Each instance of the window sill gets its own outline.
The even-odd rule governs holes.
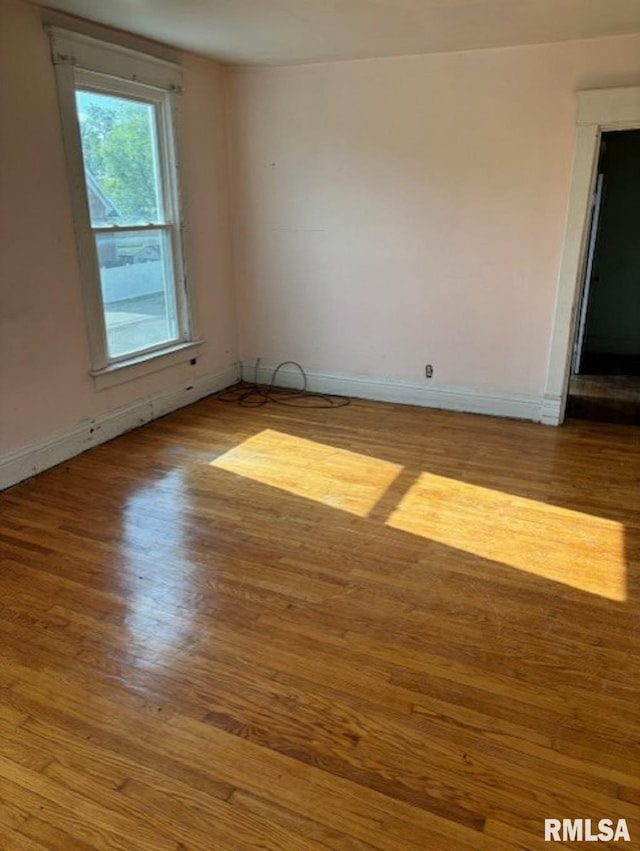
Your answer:
[[[198,359],[203,341],[198,340],[178,344],[161,352],[155,352],[133,357],[108,366],[102,369],[91,371],[96,389],[100,390],[137,379],[153,373]]]

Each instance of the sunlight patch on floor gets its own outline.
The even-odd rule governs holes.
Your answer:
[[[361,517],[366,516],[402,470],[402,466],[393,463],[266,428],[211,462],[211,466],[244,476],[253,480]]]
[[[387,527],[418,536],[536,576],[617,601],[627,600],[624,525],[608,519],[449,478],[423,472],[399,500],[386,521]],[[211,466],[360,517],[367,517],[404,468],[398,464],[266,428],[212,461]]]
[[[423,472],[402,498],[387,520],[387,525],[559,583],[618,601],[626,601],[626,576],[624,526],[614,521],[440,476]]]

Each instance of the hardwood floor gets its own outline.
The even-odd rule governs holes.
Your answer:
[[[640,433],[636,427],[570,422],[560,428],[360,401],[342,409],[242,408],[211,398],[95,449],[0,495],[0,848],[4,851],[245,851],[506,851],[544,848],[544,818],[625,819],[632,840],[623,847],[640,848]]]

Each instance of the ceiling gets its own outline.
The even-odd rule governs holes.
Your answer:
[[[580,39],[640,32],[640,0],[108,0],[46,0],[47,6],[230,63],[263,64],[274,65],[451,51]]]

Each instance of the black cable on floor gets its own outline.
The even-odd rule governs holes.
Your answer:
[[[257,378],[260,359],[257,359],[255,367],[253,383],[243,382],[219,394],[217,398],[221,401],[235,403],[243,407],[259,407],[269,403],[305,408],[335,408],[349,405],[351,401],[349,397],[332,394],[321,394],[308,391],[308,382],[306,374],[302,366],[294,361],[283,361],[273,370],[269,385],[259,385]],[[302,380],[302,388],[293,390],[274,386],[279,372],[284,366],[294,366],[299,370]]]

